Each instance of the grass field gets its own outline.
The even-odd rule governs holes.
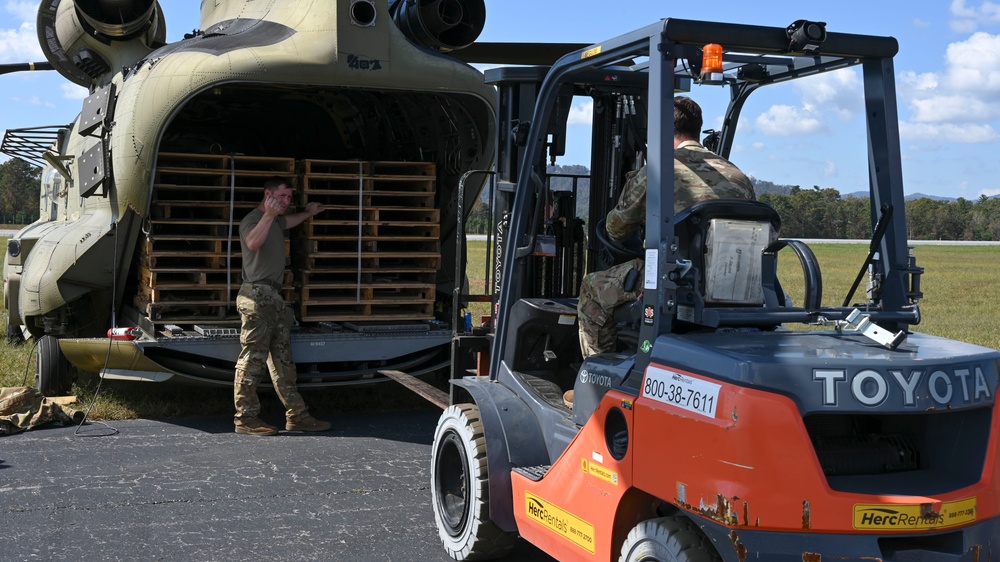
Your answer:
[[[916,246],[914,250],[918,265],[927,270],[922,279],[924,299],[921,303],[922,322],[914,330],[1000,349],[1000,297],[992,290],[1000,259],[1000,246]],[[94,419],[161,418],[206,414],[227,414],[232,412],[231,389],[176,386],[165,384],[104,381],[91,414]],[[389,382],[306,392],[305,397],[315,413],[426,407],[427,403],[399,385]],[[812,246],[820,263],[823,276],[823,305],[841,305],[867,254],[867,246],[855,244],[817,244]],[[0,340],[0,387],[34,385],[34,358],[32,342],[14,347]],[[788,250],[780,255],[779,269],[782,285],[797,303],[802,301],[802,278],[797,260]],[[486,242],[469,242],[469,278],[472,293],[483,293],[486,262]],[[97,376],[82,373],[73,391],[79,398],[78,409],[89,406],[100,381]],[[269,393],[261,393],[265,415],[280,415],[282,405]],[[853,300],[861,300],[864,284]],[[484,313],[489,309],[483,304],[476,312]]]

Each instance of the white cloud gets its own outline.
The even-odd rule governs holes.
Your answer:
[[[28,22],[34,22],[38,12],[39,3],[36,1],[20,1],[8,0],[5,5],[5,10],[21,20]]]
[[[954,32],[963,34],[975,32],[978,27],[976,20],[966,19],[957,19],[950,22],[950,27]]]
[[[995,142],[1000,139],[1000,135],[991,125],[943,123],[932,124],[928,123],[922,123],[900,122],[900,134],[902,138],[909,140],[928,140],[972,144],[990,142]]]
[[[959,90],[974,89],[1000,93],[1000,35],[993,35],[983,32],[977,32],[965,41],[949,44],[946,53],[946,59],[949,67],[948,72],[949,86]]]
[[[53,110],[56,106],[50,102],[44,101],[38,95],[34,95],[28,98],[14,97],[10,98],[14,103],[23,105],[49,108]]]
[[[899,82],[901,90],[926,91],[932,91],[939,86],[938,76],[934,73],[927,73],[917,74],[912,71],[905,71],[900,74]]]
[[[842,121],[850,121],[856,113],[863,111],[862,83],[855,69],[842,69],[837,71],[821,74],[817,76],[795,82],[795,87],[802,96],[805,109],[822,112],[831,111],[835,112]]]
[[[823,178],[833,178],[838,176],[838,171],[837,167],[836,162],[832,161],[825,161],[824,166]]]
[[[568,118],[568,124],[573,125],[592,125],[593,102],[592,100],[588,100],[571,107]]]
[[[756,117],[750,129],[768,136],[784,136],[826,134],[830,132],[829,118],[834,114],[842,122],[853,120],[858,113],[863,114],[862,82],[856,70],[852,69],[843,69],[821,74],[797,81],[792,85],[802,99],[802,106],[786,105],[773,105],[766,111]],[[744,127],[741,120],[741,128],[746,132],[748,128]]]
[[[946,68],[940,72],[928,73],[901,72],[899,78],[900,98],[911,111],[909,120],[919,123],[980,123],[1000,117],[1000,36],[978,31],[963,41],[952,43],[947,47],[945,56]]]
[[[955,94],[934,96],[913,100],[910,105],[914,112],[913,121],[930,123],[980,121],[1000,115],[1000,105],[995,102],[990,102],[963,95]]]
[[[35,23],[38,7],[38,2],[8,0],[4,7],[5,11],[13,15],[20,23],[16,29],[0,29],[0,63],[35,62],[45,60],[38,42]]]
[[[762,142],[759,141],[751,143],[750,145],[741,144],[737,144],[733,146],[733,152],[736,153],[748,154],[764,152],[766,149],[766,145]]]
[[[37,36],[35,32],[34,24],[24,23],[17,29],[0,29],[0,63],[34,62],[45,60],[39,45]]]
[[[69,84],[61,84],[60,87],[63,93],[62,97],[65,99],[76,100],[82,100],[86,98],[89,93],[88,89],[71,83]]]
[[[977,6],[971,7],[967,5],[966,0],[952,0],[950,7],[951,13],[954,19],[950,23],[952,30],[961,33],[970,33],[976,30],[980,24],[1000,23],[1000,4],[987,0],[983,1]]]
[[[827,130],[827,126],[821,115],[808,109],[786,105],[774,105],[756,119],[755,123],[757,130],[768,136],[789,136],[807,134],[817,134]]]
[[[912,23],[915,27],[921,28],[925,28],[930,27],[931,23],[925,20],[920,19],[915,17]]]

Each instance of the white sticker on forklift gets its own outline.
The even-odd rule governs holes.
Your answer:
[[[647,249],[645,256],[644,278],[644,282],[643,286],[645,290],[652,290],[657,288],[657,279],[658,253],[656,249]]]
[[[645,397],[689,411],[710,418],[715,418],[721,385],[691,376],[652,366],[647,369],[642,394]]]

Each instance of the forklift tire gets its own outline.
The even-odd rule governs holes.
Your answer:
[[[660,562],[723,562],[721,558],[712,547],[707,539],[690,520],[682,516],[673,516],[642,521],[631,530],[623,544],[619,562],[634,562],[654,560]]]
[[[75,377],[75,369],[62,353],[57,337],[45,335],[38,341],[38,350],[36,362],[36,388],[45,396],[64,396],[70,393]]]
[[[432,507],[442,543],[452,558],[459,561],[495,559],[506,555],[513,547],[518,534],[504,531],[489,519],[489,476],[487,470],[486,441],[478,407],[473,404],[456,404],[446,409],[439,419],[433,443],[432,476]]]

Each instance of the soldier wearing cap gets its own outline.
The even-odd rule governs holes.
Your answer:
[[[755,193],[749,178],[732,163],[702,146],[697,140],[703,124],[701,108],[688,97],[674,97],[674,104],[674,213],[701,201],[719,198],[755,199]],[[638,298],[642,286],[625,288],[625,279],[632,270],[643,271],[644,261],[639,258],[585,276],[582,283],[578,307],[581,352],[585,358],[597,353],[614,351],[617,332],[613,316],[615,307]],[[646,215],[646,166],[627,174],[627,180],[616,207],[610,211],[606,219],[606,228],[609,238],[617,242],[622,242],[634,234],[643,223]]]
[[[286,409],[286,431],[327,431],[332,425],[311,416],[296,386],[296,368],[290,354],[290,327],[293,321],[291,309],[285,306],[282,290],[286,260],[284,231],[293,228],[324,209],[318,202],[309,202],[303,211],[285,215],[293,194],[290,182],[277,176],[264,182],[264,197],[260,204],[241,221],[239,230],[242,249],[243,279],[237,298],[237,305],[242,321],[240,340],[242,347],[236,366],[234,392],[236,433],[254,435],[275,435],[279,430],[259,419],[260,409],[257,387],[265,372],[269,372],[274,390]]]

